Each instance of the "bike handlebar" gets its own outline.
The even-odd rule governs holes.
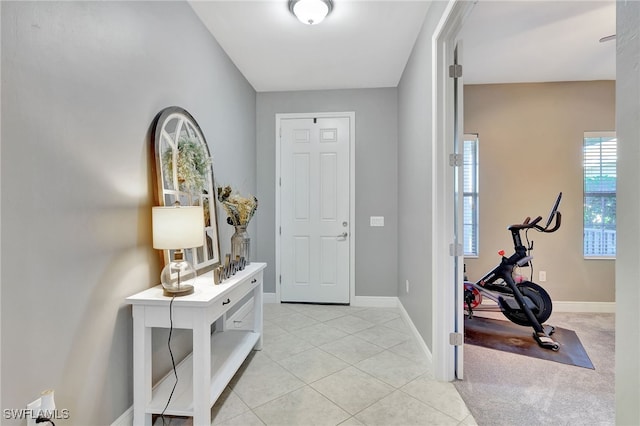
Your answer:
[[[537,228],[542,229],[541,227],[537,226],[537,224],[542,218],[543,217],[539,216],[532,221],[531,221],[530,217],[525,218],[525,219],[522,224],[515,224],[508,227],[509,230],[517,230],[534,228],[539,229]]]
[[[533,228],[540,232],[551,233],[556,231],[560,228],[561,222],[561,214],[558,210],[554,214],[555,220],[555,224],[551,229],[537,225],[543,218],[540,215],[531,221],[530,217],[525,218],[522,224],[515,224],[508,227],[509,230],[516,230],[529,229]]]
[[[556,231],[560,228],[561,224],[561,213],[560,211],[556,211],[555,216],[555,225],[550,229],[545,228],[543,231],[544,232],[551,233]]]
[[[539,216],[537,217],[532,221],[534,222],[531,222],[528,224],[535,227],[537,223],[541,221],[543,217]]]
[[[508,230],[513,231],[518,231],[524,229],[535,229],[540,232],[551,233],[556,231],[560,228],[561,222],[561,214],[558,209],[562,196],[562,192],[560,192],[557,197],[549,215],[546,223],[544,227],[537,224],[542,220],[542,216],[535,217],[532,222],[530,217],[526,217],[522,224],[515,224],[508,227]],[[555,218],[555,222],[552,228],[550,229],[551,223]]]

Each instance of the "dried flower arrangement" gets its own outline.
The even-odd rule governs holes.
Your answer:
[[[218,187],[217,190],[218,195],[217,197],[227,213],[227,223],[233,226],[246,226],[253,216],[258,206],[258,201],[255,196],[243,197],[234,192],[230,186],[226,186],[224,187]]]
[[[197,139],[181,137],[178,142],[178,152],[176,164],[177,170],[178,185],[180,190],[195,193],[201,193],[206,185],[207,174],[211,160],[204,148]],[[163,155],[162,159],[164,168],[169,176],[173,176],[173,151],[167,150]]]

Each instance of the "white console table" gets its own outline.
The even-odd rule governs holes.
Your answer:
[[[251,263],[245,269],[219,285],[214,285],[211,272],[198,276],[193,294],[174,298],[172,306],[173,329],[193,329],[193,353],[177,365],[178,383],[165,415],[192,416],[194,425],[209,425],[211,421],[211,408],[253,348],[260,350],[262,346],[263,313],[263,277],[264,263]],[[152,385],[152,327],[170,328],[170,297],[163,296],[163,288],[159,285],[126,298],[127,302],[132,305],[133,323],[133,347],[134,425],[152,426],[152,414],[162,413],[175,382],[173,371],[156,384]],[[253,323],[246,327],[229,329],[225,326],[227,310],[253,291]],[[211,324],[219,319],[215,333],[211,334]]]

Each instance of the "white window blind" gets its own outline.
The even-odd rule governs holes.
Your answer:
[[[585,132],[584,136],[583,157],[584,183],[584,202],[583,253],[585,257],[615,257],[616,253],[616,191],[617,169],[617,141],[615,132]]]
[[[463,211],[464,255],[469,256],[478,256],[478,221],[479,217],[478,210],[478,135],[474,134],[464,134],[463,153]]]

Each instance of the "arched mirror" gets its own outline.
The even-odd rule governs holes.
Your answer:
[[[175,106],[166,108],[157,115],[152,126],[152,143],[155,160],[155,173],[157,181],[156,201],[158,206],[171,206],[177,203],[184,206],[203,206],[204,216],[204,246],[185,250],[186,259],[199,271],[212,269],[220,263],[215,191],[212,160],[208,146],[201,130],[194,118],[184,109]],[[165,250],[164,258],[167,265],[172,255],[171,250]]]

